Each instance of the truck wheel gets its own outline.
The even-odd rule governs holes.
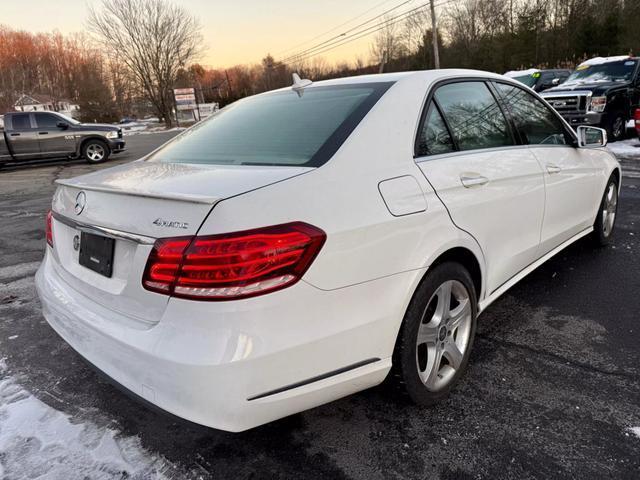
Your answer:
[[[609,123],[607,130],[608,138],[611,142],[623,140],[625,137],[626,129],[626,125],[624,117],[621,112],[616,112],[612,117]]]
[[[106,143],[101,140],[95,139],[91,139],[84,144],[82,150],[82,156],[87,162],[92,164],[96,163],[100,163],[106,161],[109,157],[110,151]]]

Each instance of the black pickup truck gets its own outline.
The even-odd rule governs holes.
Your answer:
[[[112,125],[102,124],[85,124],[55,112],[12,112],[4,114],[4,127],[0,127],[0,166],[5,163],[41,159],[83,158],[90,163],[99,163],[107,160],[111,154],[123,151],[125,147],[121,128]]]
[[[597,126],[606,129],[610,142],[625,138],[627,122],[634,118],[635,109],[640,107],[640,58],[625,56],[594,58],[580,64],[563,84],[540,93],[572,126],[587,125]]]

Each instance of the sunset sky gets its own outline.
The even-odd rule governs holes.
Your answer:
[[[269,52],[278,59],[326,40],[399,4],[401,0],[319,0],[315,1],[293,0],[180,0],[180,4],[199,19],[203,28],[206,52],[199,61],[203,64],[214,67],[228,67],[236,64],[257,62]],[[99,3],[95,0],[23,0],[19,1],[2,1],[0,23],[14,28],[35,32],[46,32],[57,30],[64,34],[84,31],[88,14],[88,6]],[[319,55],[330,63],[343,60],[351,63],[359,56],[368,61],[372,36],[368,36]],[[364,15],[336,30],[308,43],[303,43],[362,14]],[[415,6],[420,2],[414,1],[397,10],[398,14]],[[299,47],[289,51],[293,47],[302,43]]]

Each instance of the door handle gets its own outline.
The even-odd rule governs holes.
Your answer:
[[[45,132],[37,132],[41,135],[45,135],[49,133],[48,131],[43,131]]]
[[[546,167],[548,173],[551,174],[559,173],[561,170],[562,169],[558,166],[553,164],[547,164]]]
[[[461,174],[460,177],[461,182],[465,188],[468,188],[479,185],[483,185],[489,182],[488,178],[481,175],[475,174]]]
[[[20,136],[20,133],[10,133],[10,136]]]

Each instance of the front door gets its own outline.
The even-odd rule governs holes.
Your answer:
[[[62,117],[51,113],[39,112],[34,113],[40,150],[42,155],[48,157],[55,157],[57,156],[64,157],[75,153],[76,142],[73,133],[66,129],[57,125],[62,122],[68,125]]]
[[[491,293],[535,260],[539,247],[545,200],[543,173],[537,160],[527,147],[518,145],[500,106],[486,83],[481,81],[467,81],[445,84],[436,90],[422,125],[416,151],[418,165],[448,210],[453,222],[476,239],[484,253],[487,273],[487,294]]]
[[[599,172],[596,164],[589,151],[576,148],[573,135],[561,120],[558,114],[533,95],[522,88],[503,83],[496,83],[496,88],[510,111],[517,130],[523,141],[537,159],[543,171],[546,191],[546,205],[543,225],[541,233],[540,257],[593,224],[597,207],[593,200],[601,197],[596,193]]]

